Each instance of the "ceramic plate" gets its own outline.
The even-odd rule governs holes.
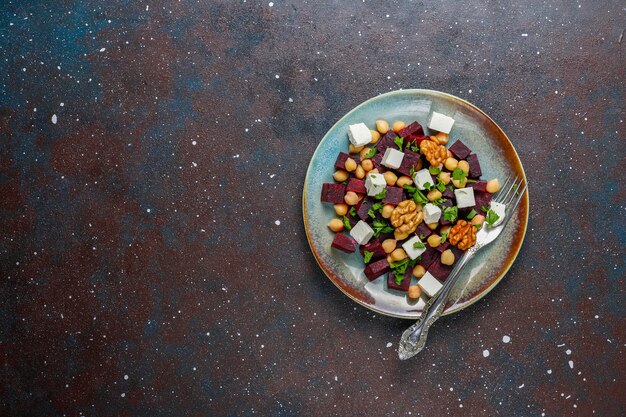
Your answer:
[[[318,146],[311,160],[304,183],[303,200],[303,216],[308,239],[313,253],[323,271],[334,284],[351,299],[372,310],[391,316],[415,319],[421,314],[421,305],[410,302],[404,293],[387,289],[386,274],[371,282],[365,277],[363,260],[359,253],[347,254],[332,248],[331,244],[334,234],[325,226],[335,215],[332,203],[320,203],[320,195],[323,183],[333,182],[334,163],[339,152],[348,152],[347,125],[364,122],[373,130],[375,120],[384,119],[390,122],[401,120],[408,124],[416,120],[423,125],[428,135],[427,123],[430,112],[435,111],[454,117],[455,121],[447,148],[460,138],[479,157],[484,179],[498,178],[502,181],[511,173],[525,177],[522,165],[513,146],[505,134],[496,123],[477,107],[455,96],[431,90],[412,89],[396,91],[380,95],[359,105],[339,120],[327,133]],[[486,295],[504,276],[517,256],[523,241],[528,221],[528,196],[527,191],[511,220],[496,242],[480,251],[470,262],[452,292],[444,313],[448,314],[461,310]]]

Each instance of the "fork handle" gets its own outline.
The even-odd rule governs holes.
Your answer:
[[[461,270],[474,255],[474,251],[467,251],[459,260],[451,272],[440,292],[430,299],[426,304],[419,319],[403,333],[400,341],[398,353],[401,360],[409,359],[421,351],[425,346],[429,328],[442,314],[448,297],[451,290],[461,274]]]

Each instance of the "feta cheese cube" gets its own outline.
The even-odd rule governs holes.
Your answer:
[[[440,220],[442,212],[440,208],[432,203],[427,203],[422,210],[424,217],[424,222],[427,224],[437,223]]]
[[[370,143],[372,139],[371,132],[367,126],[363,123],[358,123],[360,124],[349,125],[348,132],[349,139],[352,144],[356,147],[364,146]]]
[[[413,177],[415,184],[419,190],[425,190],[425,184],[427,183],[431,185],[431,186],[435,184],[428,169],[427,170],[426,168],[416,172]]]
[[[364,221],[360,220],[350,231],[350,234],[358,244],[363,245],[367,244],[372,237],[374,233],[373,229]]]
[[[381,193],[386,187],[386,180],[382,174],[376,174],[368,173],[366,178],[365,185],[367,192],[368,196],[375,196]]]
[[[410,259],[414,260],[419,256],[426,251],[426,246],[417,235],[415,235],[404,243],[402,246],[405,251]],[[420,247],[415,249],[415,244]]]
[[[404,153],[398,150],[391,148],[387,148],[383,157],[381,164],[389,168],[398,169],[401,165],[404,157]]]
[[[433,112],[428,125],[429,129],[444,133],[449,134],[452,127],[455,121],[453,118],[437,112]]]
[[[496,214],[499,216],[498,220],[491,225],[492,228],[501,224],[505,217],[505,215],[506,205],[501,203],[496,202],[492,202],[490,206],[490,210],[491,210]]]
[[[467,187],[465,188],[455,189],[454,192],[458,208],[464,208],[476,206],[474,194],[474,189],[471,187]]]
[[[425,274],[417,283],[422,289],[429,297],[433,297],[435,295],[440,291],[443,286],[434,276],[427,271]]]

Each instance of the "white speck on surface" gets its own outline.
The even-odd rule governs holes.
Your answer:
[[[195,146],[197,145],[197,143],[194,139],[194,141],[192,141],[192,145]]]
[[[482,353],[483,353],[483,357],[485,357],[485,358],[489,356],[490,354],[489,350],[485,349]]]
[[[519,386],[517,387],[520,388],[520,389],[524,387],[525,385],[526,384],[522,384]]]
[[[64,107],[65,104],[63,103],[65,102],[61,102],[60,105],[60,107]]]
[[[269,7],[273,7],[274,5],[274,3],[273,2],[269,2],[268,5]]]
[[[278,227],[281,223],[280,220],[276,220],[275,223]]]
[[[511,339],[510,336],[506,335],[504,337],[503,335],[502,342],[505,343],[509,343]]]
[[[124,375],[124,380],[128,380],[129,378],[129,376],[128,375]]]
[[[53,114],[51,118],[51,120],[53,124],[57,124],[58,119],[56,114]]]
[[[100,49],[99,52],[103,52],[107,49],[103,47],[103,48]]]
[[[276,74],[275,77],[277,79],[281,78],[280,77],[279,74]]]
[[[288,100],[290,103],[293,102],[293,99],[290,97]]]
[[[552,374],[552,370],[550,369],[548,369],[547,372],[547,374]]]
[[[574,366],[574,363],[571,359],[570,361],[568,361],[569,366],[572,370]]]
[[[572,351],[569,349],[567,349],[565,353],[568,355],[571,355]]]
[[[233,158],[238,158],[241,156],[238,154],[234,155],[233,154]]]
[[[388,348],[392,347],[392,343],[390,342],[389,341],[386,345],[387,349]]]
[[[526,33],[522,33],[521,36],[524,37],[528,37],[528,34]]]
[[[149,209],[148,207],[146,210],[147,213],[150,213],[151,211],[150,207]]]
[[[121,397],[124,398],[126,394],[124,392],[123,394],[122,392]]]

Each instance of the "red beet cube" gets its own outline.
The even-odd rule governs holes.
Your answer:
[[[458,159],[460,160],[464,160],[465,159],[470,155],[471,151],[468,147],[461,142],[461,140],[457,140],[456,142],[449,147],[450,152]]]
[[[440,281],[445,281],[448,277],[454,266],[445,265],[441,263],[440,257],[438,257],[430,266],[427,271],[432,274],[436,278]]]
[[[377,149],[379,153],[384,154],[387,148],[391,147],[397,149],[397,147],[394,141],[397,136],[398,135],[391,130],[389,130],[379,141],[376,145]]]
[[[482,174],[481,167],[476,154],[471,154],[466,159],[468,163],[470,168],[469,173],[469,177],[472,178],[479,178]]]
[[[354,253],[358,245],[356,241],[350,237],[342,233],[337,233],[334,238],[332,242],[331,247],[332,247],[347,253]]]
[[[386,258],[368,264],[364,270],[365,274],[370,281],[372,281],[381,275],[389,271],[390,270],[390,266]]]
[[[381,244],[378,240],[372,240],[365,245],[360,246],[359,250],[362,256],[364,256],[365,249],[366,250],[373,253],[370,263],[386,257],[387,255],[383,248]]]
[[[321,202],[336,203],[343,203],[346,190],[346,184],[324,183],[322,187],[321,198]]]
[[[401,281],[400,285],[396,284],[395,275],[393,272],[389,272],[387,282],[389,290],[390,289],[407,292],[410,285],[412,273],[412,268],[407,268],[403,276],[403,280]]]
[[[356,208],[357,215],[361,220],[366,221],[370,220],[371,218],[368,214],[369,209],[370,209],[373,204],[373,203],[370,199],[366,198],[362,199],[364,200],[361,200]]]
[[[475,192],[474,195],[476,205],[474,206],[474,210],[479,214],[486,215],[486,213],[481,210],[481,207],[488,207],[490,204],[492,198],[492,194],[490,193],[484,192]]]
[[[420,238],[422,241],[432,234],[432,230],[430,230],[424,222],[423,222],[419,224],[417,228],[416,233]]]
[[[398,134],[399,137],[406,138],[410,135],[424,135],[424,131],[422,126],[416,121],[415,121],[404,128],[399,131]]]
[[[385,153],[378,153],[371,158],[375,168],[378,169],[380,173],[385,173],[388,169],[388,168],[382,165],[382,161],[384,154]]]
[[[445,190],[442,194],[444,198],[455,198],[455,195],[453,189],[451,189],[448,187],[447,186]]]
[[[336,168],[339,169],[345,170],[345,162],[348,158],[352,158],[358,165],[360,162],[360,158],[356,156],[352,156],[341,151],[338,155],[335,165]]]
[[[471,187],[476,192],[486,192],[486,187],[487,183],[486,181],[478,180],[479,181],[472,182],[468,182],[467,186]]]
[[[390,204],[397,205],[404,200],[404,190],[398,187],[394,187],[386,186],[386,196],[382,201],[386,204]]]
[[[409,150],[404,150],[404,157],[402,161],[401,166],[396,170],[404,175],[409,175],[412,167],[414,171],[418,171],[417,166],[420,160],[420,154]]]
[[[433,248],[429,246],[428,246],[426,251],[421,255],[421,260],[417,263],[426,269],[428,269],[431,264],[440,256],[439,252],[437,251]]]
[[[347,185],[346,192],[351,191],[362,194],[366,194],[367,192],[365,186],[365,181],[360,179],[354,178],[350,178],[350,179]]]
[[[450,245],[451,244],[447,241],[442,244],[438,246],[435,248],[439,253],[443,253]]]

